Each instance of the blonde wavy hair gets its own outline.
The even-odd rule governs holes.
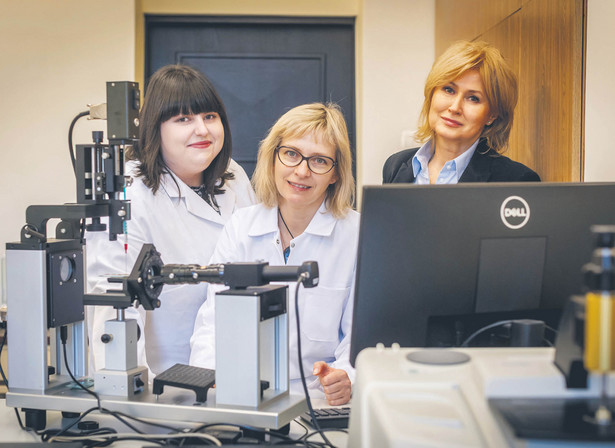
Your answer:
[[[279,199],[279,194],[275,183],[274,168],[276,160],[276,149],[282,144],[285,139],[300,138],[310,134],[318,137],[336,148],[335,160],[337,164],[334,168],[337,178],[336,182],[328,186],[325,200],[328,210],[337,218],[343,218],[352,206],[354,195],[355,183],[352,173],[352,158],[346,123],[338,105],[333,103],[313,103],[298,106],[290,110],[280,117],[270,130],[265,139],[261,141],[258,154],[256,167],[252,179],[252,183],[257,197],[266,207],[277,207]]]
[[[419,128],[416,135],[416,140],[424,143],[434,137],[434,133],[429,124],[429,112],[435,90],[456,79],[468,71],[474,69],[478,70],[485,88],[485,94],[492,114],[497,116],[490,126],[485,126],[479,138],[486,140],[488,146],[499,153],[504,152],[508,145],[508,140],[513,123],[514,113],[518,98],[517,79],[515,74],[501,54],[499,50],[488,43],[481,41],[477,42],[459,41],[450,46],[435,62],[427,78],[424,90],[425,98],[419,119]]]

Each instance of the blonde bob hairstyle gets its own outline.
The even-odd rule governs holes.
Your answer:
[[[485,93],[490,109],[490,113],[497,116],[490,126],[485,126],[479,138],[485,139],[488,146],[499,153],[503,152],[507,149],[509,135],[513,124],[514,112],[518,97],[516,76],[497,48],[485,42],[477,42],[459,41],[450,46],[435,62],[427,78],[424,90],[425,98],[419,120],[419,128],[416,135],[417,140],[424,143],[434,137],[434,132],[429,125],[429,113],[434,92],[438,89],[461,76],[469,70],[476,69],[479,73],[485,89]]]
[[[334,168],[337,178],[336,182],[328,186],[325,199],[328,210],[337,218],[343,218],[352,206],[354,194],[354,179],[352,173],[352,159],[346,123],[339,106],[333,103],[313,103],[295,107],[280,117],[270,130],[265,139],[261,141],[257,158],[257,162],[252,181],[257,198],[267,207],[274,207],[278,205],[279,195],[275,182],[274,168],[276,161],[276,150],[286,139],[300,138],[311,134],[336,148],[335,159],[337,164]]]

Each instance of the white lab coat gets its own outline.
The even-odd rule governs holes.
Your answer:
[[[359,223],[359,214],[351,210],[344,219],[337,220],[326,209],[323,203],[304,232],[291,241],[291,249],[287,265],[297,265],[313,260],[318,262],[320,279],[318,287],[309,289],[301,288],[299,292],[299,310],[301,323],[303,364],[307,382],[314,397],[323,396],[318,378],[312,375],[313,364],[317,361],[325,361],[334,368],[343,369],[348,373],[350,380],[354,381],[354,371],[349,362],[350,343]],[[264,260],[273,265],[285,265],[279,229],[277,208],[268,208],[260,204],[237,211],[225,227],[209,263],[219,263]],[[215,368],[215,352],[214,289],[221,290],[213,287],[208,292],[208,299],[200,308],[195,323],[195,331],[190,341],[191,347],[190,364],[208,368]],[[294,300],[295,284],[289,282],[289,338],[291,390],[297,392],[301,390],[297,351],[297,336]]]
[[[107,232],[88,232],[86,237],[88,281],[89,291],[102,292],[118,287],[106,282],[105,274],[129,273],[144,243],[154,243],[164,263],[205,264],[209,261],[225,223],[236,209],[250,205],[256,201],[247,175],[237,163],[231,160],[229,171],[235,174],[235,178],[226,182],[223,188],[225,193],[215,196],[220,210],[220,215],[188,186],[175,176],[178,187],[170,174],[163,174],[160,187],[155,196],[140,178],[135,176],[133,183],[127,190],[127,196],[131,201],[131,220],[127,222],[128,244],[128,256],[124,252],[124,240],[121,234],[116,242],[109,242]],[[170,285],[164,287],[160,296],[161,308],[145,312],[142,307],[126,309],[126,318],[136,318],[142,334],[138,344],[139,365],[148,366],[152,374],[157,374],[178,363],[188,363],[190,352],[189,342],[198,309],[206,298],[207,283],[195,285]],[[115,318],[116,312],[112,307],[97,307],[88,311],[88,318],[90,329],[90,351],[93,355],[94,369],[104,368],[104,344],[99,340],[104,331],[104,321]],[[137,165],[133,162],[127,165],[127,172],[133,173]]]

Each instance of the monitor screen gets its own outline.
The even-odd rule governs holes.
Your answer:
[[[458,346],[476,330],[500,320],[513,319],[539,319],[554,327],[558,325],[560,311],[570,296],[583,292],[581,267],[590,261],[594,243],[590,229],[593,224],[615,224],[615,183],[485,183],[481,184],[438,185],[396,184],[364,187],[363,194],[351,350],[351,364],[363,348],[398,343],[403,347],[434,347]]]

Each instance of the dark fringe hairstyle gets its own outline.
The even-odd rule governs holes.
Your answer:
[[[127,159],[141,162],[137,173],[154,193],[159,189],[163,172],[172,174],[162,157],[160,128],[162,123],[179,114],[197,114],[209,112],[219,113],[224,129],[224,142],[220,152],[207,169],[203,171],[202,180],[209,203],[217,204],[213,195],[224,193],[223,186],[226,180],[234,178],[234,174],[227,172],[232,152],[232,138],[224,105],[212,84],[200,71],[186,65],[167,65],[156,71],[149,81],[140,115],[139,141],[127,153]]]

